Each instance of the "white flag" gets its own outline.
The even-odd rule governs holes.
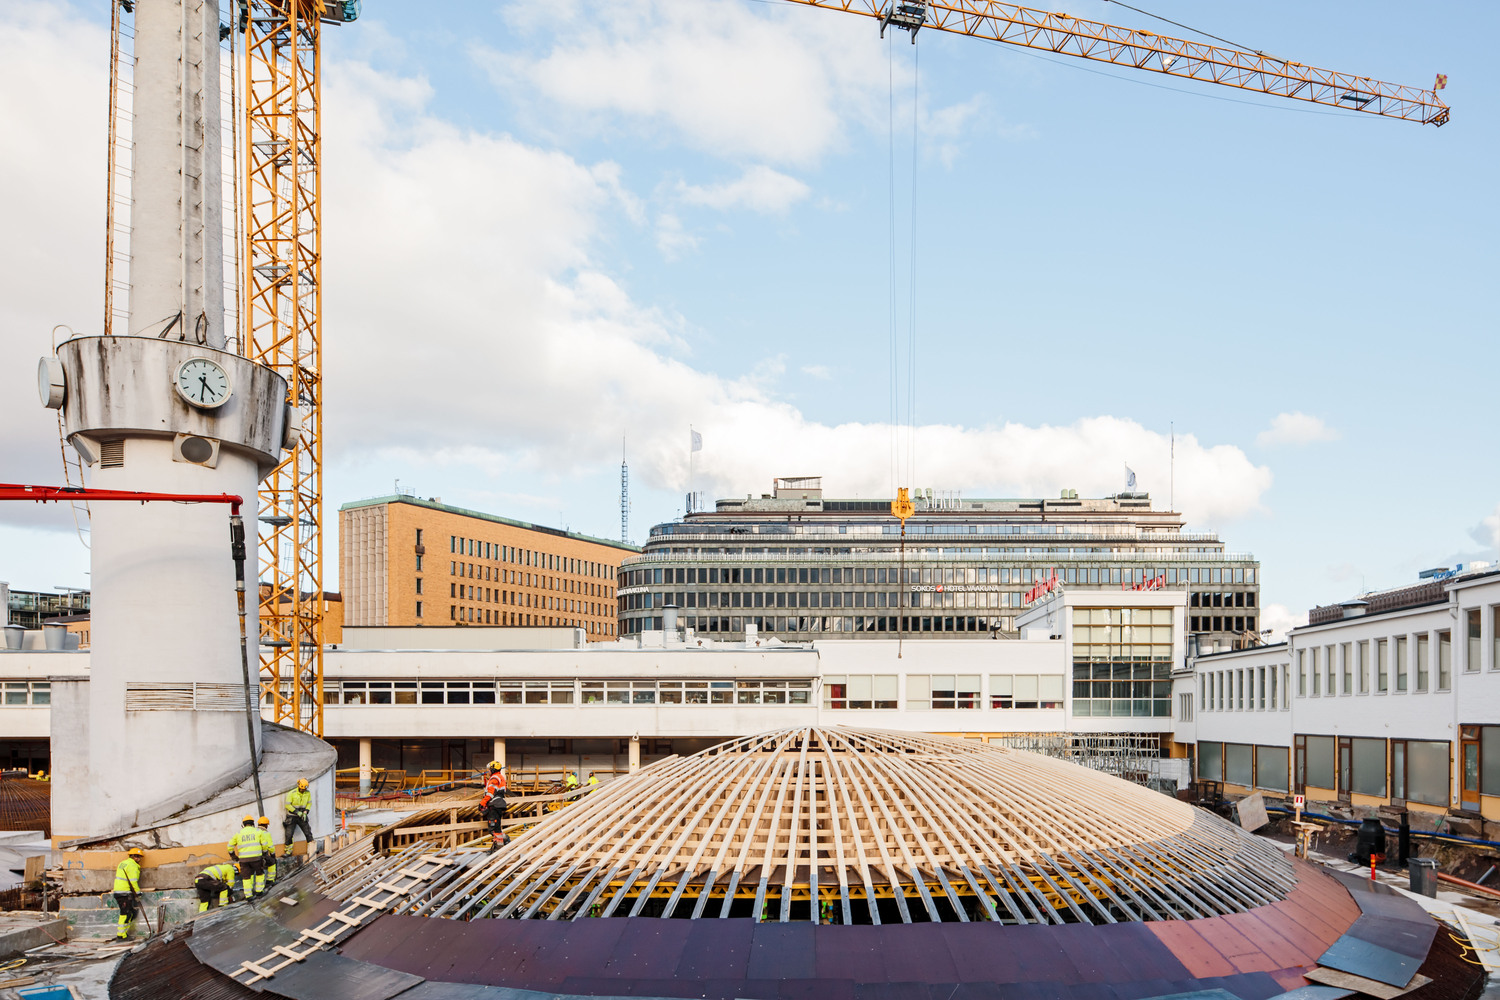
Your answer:
[[[702,450],[702,437],[700,433],[695,430],[690,430],[691,438],[691,445],[690,450],[693,452],[698,452]]]
[[[1126,465],[1126,487],[1127,491],[1135,491],[1137,482],[1135,473]]]

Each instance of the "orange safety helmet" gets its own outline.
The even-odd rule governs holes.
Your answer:
[[[139,848],[132,848],[127,851],[128,857],[137,859],[144,858],[144,851]]]
[[[258,825],[264,827],[269,827],[270,823],[270,818],[267,816],[261,816],[258,820]]]
[[[248,814],[242,817],[242,825],[254,825],[257,819],[252,815]]]
[[[309,786],[308,780],[304,778],[298,780],[297,787],[299,791],[306,791]]]

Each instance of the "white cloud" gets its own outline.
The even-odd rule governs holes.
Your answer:
[[[700,238],[688,232],[684,227],[679,217],[674,213],[666,212],[658,216],[656,223],[655,241],[658,249],[666,260],[677,260],[686,253],[696,249],[701,243]]]
[[[1341,433],[1328,426],[1320,418],[1300,412],[1280,413],[1273,419],[1269,428],[1257,435],[1256,442],[1261,447],[1272,447],[1282,445],[1302,445],[1339,440]]]
[[[1470,532],[1472,537],[1482,545],[1494,550],[1500,550],[1500,504],[1497,504],[1493,511],[1481,519],[1480,523]],[[1493,557],[1497,553],[1491,552],[1489,557]]]
[[[36,359],[50,352],[53,326],[66,324],[79,333],[100,333],[103,309],[104,153],[109,45],[108,30],[75,20],[59,5],[36,2],[0,3],[0,135],[0,191],[4,191],[4,239],[0,241],[0,454],[4,480],[16,482],[57,483],[63,479],[55,413],[40,407],[35,387]],[[0,514],[8,522],[73,530],[69,510],[52,505],[4,504]]]
[[[1307,612],[1294,613],[1286,605],[1275,603],[1263,606],[1260,625],[1263,630],[1269,629],[1271,634],[1265,637],[1266,641],[1272,643],[1284,641],[1289,630],[1307,624]]]
[[[359,136],[329,131],[326,158],[341,184],[326,187],[328,352],[330,443],[349,450],[404,449],[431,462],[461,461],[495,475],[525,471],[566,478],[614,460],[622,432],[629,431],[632,474],[649,487],[678,490],[688,478],[683,430],[690,422],[704,434],[705,448],[696,459],[697,487],[723,496],[745,492],[788,470],[819,472],[840,494],[881,495],[889,489],[890,428],[879,424],[819,424],[776,395],[786,365],[781,357],[744,359],[745,376],[728,379],[691,367],[686,320],[640,304],[590,257],[619,199],[600,170],[505,137],[466,133],[420,115]],[[961,489],[973,495],[1051,494],[1064,486],[1096,494],[1121,489],[1121,461],[1128,456],[1144,487],[1165,494],[1169,453],[1167,437],[1124,418],[1094,417],[1065,426],[921,427],[916,440],[920,464],[911,483]],[[1197,521],[1210,522],[1254,513],[1272,477],[1237,448],[1178,435],[1176,477],[1177,504]],[[343,121],[353,107],[380,102],[364,77],[341,69],[326,92],[329,119]],[[680,249],[692,243],[672,217],[662,216],[657,231]],[[400,234],[401,255],[384,252],[392,234]]]
[[[762,165],[748,167],[737,179],[710,185],[699,186],[678,182],[676,194],[684,203],[724,210],[745,209],[763,214],[785,214],[792,205],[807,198],[811,189],[800,180]]]
[[[540,56],[474,46],[473,55],[503,93],[533,95],[540,126],[555,129],[580,126],[599,132],[655,130],[718,156],[808,166],[845,142],[850,123],[884,134],[891,85],[899,97],[912,93],[909,60],[903,55],[893,71],[872,20],[777,5],[754,5],[708,0],[658,0],[605,4],[540,0],[507,8],[512,36],[547,50]],[[972,113],[962,105],[930,112],[933,133],[951,147]]]
[[[827,380],[831,379],[832,375],[831,369],[827,366],[823,365],[807,365],[801,367],[800,371],[804,374],[816,379],[823,380]]]

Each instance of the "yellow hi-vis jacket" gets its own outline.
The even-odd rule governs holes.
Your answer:
[[[242,827],[228,843],[228,850],[232,857],[236,857],[241,860],[257,858],[261,856],[263,849],[260,830],[255,825],[247,825]]]
[[[112,892],[123,893],[138,893],[141,868],[138,862],[131,858],[127,858],[118,864],[115,873],[113,888]]]
[[[198,875],[199,880],[205,878],[231,885],[239,878],[233,865],[225,862],[208,867]]]
[[[300,813],[305,814],[310,811],[311,796],[310,791],[301,791],[294,787],[285,795],[285,803],[286,811],[290,814]]]
[[[273,855],[275,850],[273,838],[268,828],[259,828],[260,839],[264,853],[268,856]]]

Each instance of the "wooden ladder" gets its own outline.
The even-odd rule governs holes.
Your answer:
[[[293,945],[274,945],[271,953],[255,961],[245,961],[230,976],[245,986],[269,979],[292,964],[303,961],[318,950],[334,944],[375,917],[383,914],[404,900],[411,892],[442,873],[443,869],[453,864],[452,860],[425,852],[402,865],[345,902],[341,909],[332,913],[315,928],[302,930]]]

